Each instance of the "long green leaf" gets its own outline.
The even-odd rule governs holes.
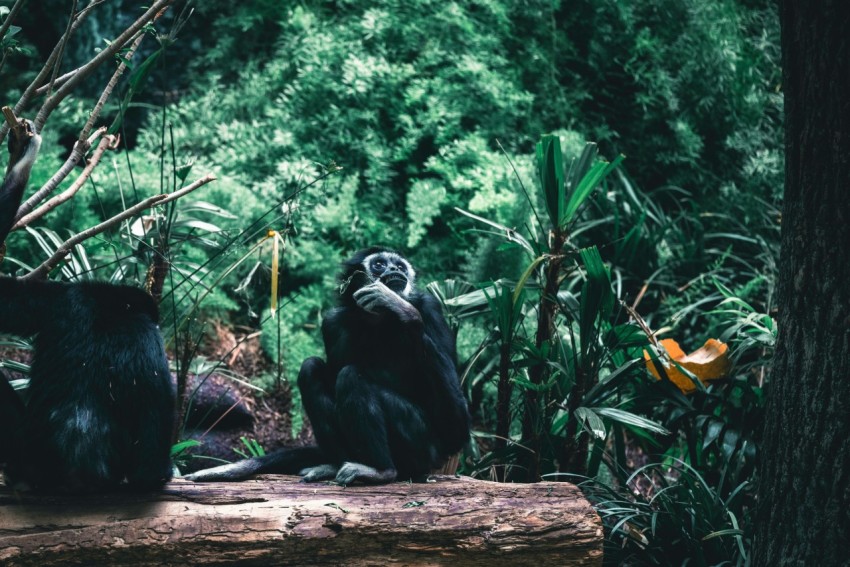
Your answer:
[[[534,250],[531,244],[515,230],[495,222],[455,207],[455,210],[466,216],[495,228],[499,230],[499,233],[509,241],[517,243],[530,253],[534,255]]]
[[[116,116],[108,131],[111,135],[118,132],[125,113],[137,91],[141,88],[153,69],[157,61],[164,51],[162,47],[148,56],[133,72],[130,77],[129,86],[120,106],[121,111]]]
[[[586,354],[595,340],[594,330],[597,320],[604,321],[608,320],[612,312],[615,299],[611,286],[610,273],[603,261],[597,248],[594,246],[580,250],[580,255],[586,271],[587,278],[582,287],[580,304],[581,308],[579,325],[582,342],[582,350]]]
[[[563,161],[559,137],[554,135],[544,135],[538,143],[536,149],[538,172],[550,220],[556,226],[564,211],[565,193]]]
[[[522,275],[518,282],[513,294],[512,300],[515,305],[522,292],[529,277],[545,258],[545,256],[541,255],[534,259]]]
[[[598,162],[592,165],[585,175],[581,179],[574,188],[566,205],[564,211],[563,216],[559,217],[559,226],[565,226],[570,223],[578,210],[587,198],[603,179],[616,169],[624,158],[622,155],[617,157],[612,163],[602,162]]]
[[[663,435],[669,435],[670,433],[666,428],[651,420],[626,411],[613,408],[601,407],[591,408],[599,415],[620,423],[647,430]]]

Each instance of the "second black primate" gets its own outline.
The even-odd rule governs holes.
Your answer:
[[[435,297],[415,290],[415,273],[409,262],[399,254],[386,248],[371,248],[358,252],[345,263],[340,279],[340,305],[325,316],[322,326],[327,361],[314,357],[304,360],[298,379],[303,404],[312,426],[318,446],[289,449],[188,475],[193,481],[231,481],[262,473],[301,474],[305,481],[334,480],[342,485],[354,482],[385,483],[397,480],[421,480],[464,446],[470,434],[470,416],[457,376],[455,342]]]
[[[158,307],[147,293],[135,288],[95,282],[64,283],[0,277],[0,333],[35,337],[27,404],[23,403],[4,377],[0,374],[0,463],[5,462],[6,486],[54,491],[91,492],[126,486],[135,490],[159,487],[172,477],[170,450],[175,404],[170,372],[158,326]],[[10,231],[41,140],[30,121],[21,121],[9,134],[10,161],[0,192],[0,245]]]

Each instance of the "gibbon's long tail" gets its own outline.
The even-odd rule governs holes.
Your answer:
[[[328,459],[317,446],[306,446],[302,447],[281,449],[260,457],[254,457],[234,463],[203,470],[185,476],[186,479],[197,482],[222,482],[243,480],[257,474],[297,474],[304,469],[328,463]]]

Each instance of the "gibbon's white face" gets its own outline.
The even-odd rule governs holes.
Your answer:
[[[409,262],[400,255],[390,252],[379,252],[366,257],[363,262],[363,266],[372,282],[380,281],[396,293],[406,298],[413,292],[415,281],[415,271]]]

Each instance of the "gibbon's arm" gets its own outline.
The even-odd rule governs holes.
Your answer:
[[[383,309],[396,315],[402,323],[413,323],[422,321],[421,314],[411,303],[378,280],[354,292],[353,296],[358,305],[364,310],[371,313],[379,313]]]
[[[471,421],[467,403],[461,387],[457,371],[455,341],[444,319],[438,301],[430,296],[423,296],[420,311],[423,317],[424,327],[423,347],[426,364],[426,375],[433,405],[429,411],[434,418],[433,424],[446,451],[453,453],[462,449],[468,440]]]

